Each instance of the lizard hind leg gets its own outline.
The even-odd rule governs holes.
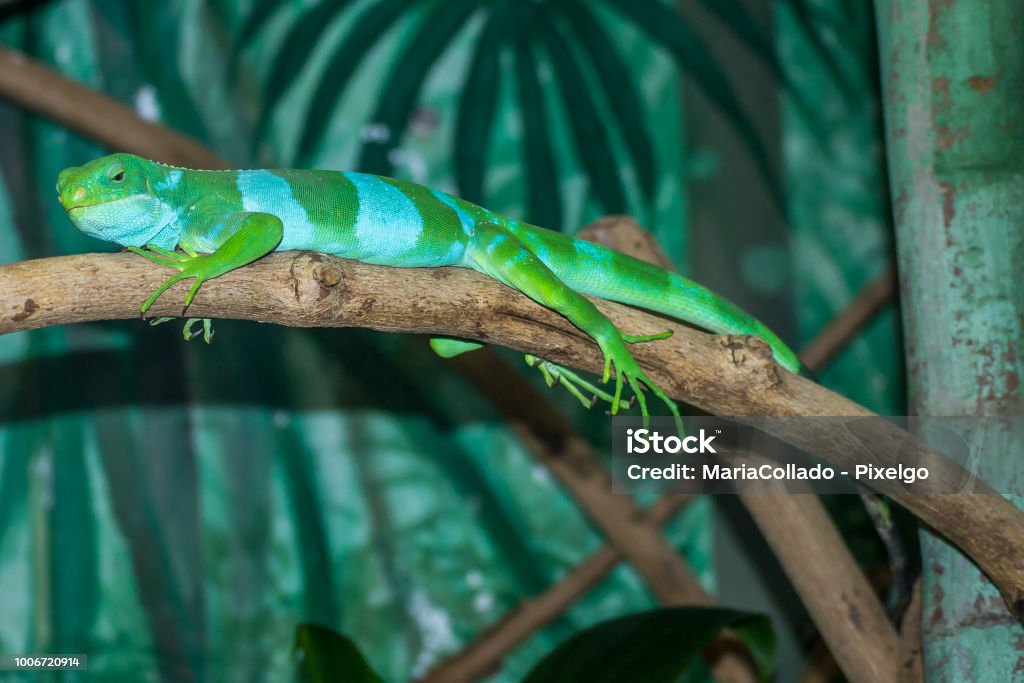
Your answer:
[[[548,387],[562,386],[586,408],[592,408],[599,400],[611,403],[612,396],[569,369],[529,354],[523,355],[528,366],[538,368]],[[431,348],[438,356],[448,359],[482,348],[484,345],[478,342],[450,337],[431,337],[429,343]],[[632,401],[620,401],[621,407],[627,409],[632,406]]]
[[[524,358],[528,366],[538,369],[548,387],[562,386],[586,408],[592,408],[600,401],[613,405],[613,396],[569,369],[531,354],[525,354]],[[619,400],[618,408],[625,409],[632,407],[635,397],[632,400]]]
[[[201,335],[205,343],[211,343],[214,333],[212,319],[208,318],[188,318],[183,328],[183,337],[185,341],[189,341]],[[177,319],[173,317],[165,316],[148,321],[152,327]],[[202,322],[202,331],[195,330],[195,325]]]
[[[603,383],[611,379],[614,367],[614,389],[611,402],[611,413],[615,415],[623,404],[622,390],[625,383],[633,390],[645,421],[648,417],[646,401],[640,386],[642,382],[654,395],[664,402],[680,425],[679,411],[674,401],[650,380],[625,346],[628,341],[638,342],[664,338],[665,333],[644,337],[624,336],[619,329],[584,296],[567,285],[535,254],[506,228],[493,223],[481,223],[476,226],[466,245],[466,265],[471,267],[521,292],[538,303],[562,315],[598,343],[604,358]]]

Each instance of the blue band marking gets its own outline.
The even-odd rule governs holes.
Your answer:
[[[282,241],[276,250],[300,249],[307,248],[317,243],[315,235],[318,227],[311,222],[305,209],[293,196],[292,189],[287,180],[268,171],[262,170],[238,171],[237,188],[242,198],[243,209],[248,212],[267,213],[278,217],[283,222],[284,232]]]
[[[357,244],[354,248],[357,253],[349,256],[369,263],[394,264],[395,257],[414,250],[424,229],[422,218],[413,201],[397,188],[375,176],[367,174],[347,172],[343,175],[354,184],[358,193],[358,212],[354,228]]]

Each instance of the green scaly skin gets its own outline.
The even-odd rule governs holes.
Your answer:
[[[271,251],[310,250],[369,263],[397,267],[467,267],[488,275],[566,317],[598,344],[604,356],[603,384],[614,376],[614,391],[603,393],[571,372],[537,358],[546,379],[563,383],[583,402],[581,388],[610,402],[613,415],[623,405],[622,386],[629,384],[645,418],[648,414],[642,383],[679,418],[677,406],[640,368],[626,345],[666,338],[670,333],[636,337],[620,331],[584,294],[661,313],[717,333],[752,334],[766,341],[781,366],[796,373],[801,367],[794,353],[765,325],[696,282],[594,244],[504,217],[456,197],[408,182],[359,173],[304,170],[205,171],[171,167],[127,154],[115,154],[60,172],[57,193],[72,222],[84,233],[122,246],[177,272],[141,305],[143,315],[169,286],[181,280],[194,280],[183,304],[186,310],[203,282],[255,261]],[[462,340],[438,339],[434,350],[448,356],[479,346]],[[185,334],[192,337],[195,320],[189,320]],[[212,329],[204,320],[204,336],[208,339]]]

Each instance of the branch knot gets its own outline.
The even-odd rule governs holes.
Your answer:
[[[779,368],[767,343],[758,337],[751,335],[719,335],[720,343],[729,354],[731,362],[736,370],[743,372],[745,381],[753,380],[755,384],[754,389],[762,391],[773,388],[782,383]]]

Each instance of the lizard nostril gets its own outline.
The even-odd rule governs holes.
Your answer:
[[[85,192],[84,188],[78,188],[74,193],[72,197],[73,201],[80,201],[85,199]]]

